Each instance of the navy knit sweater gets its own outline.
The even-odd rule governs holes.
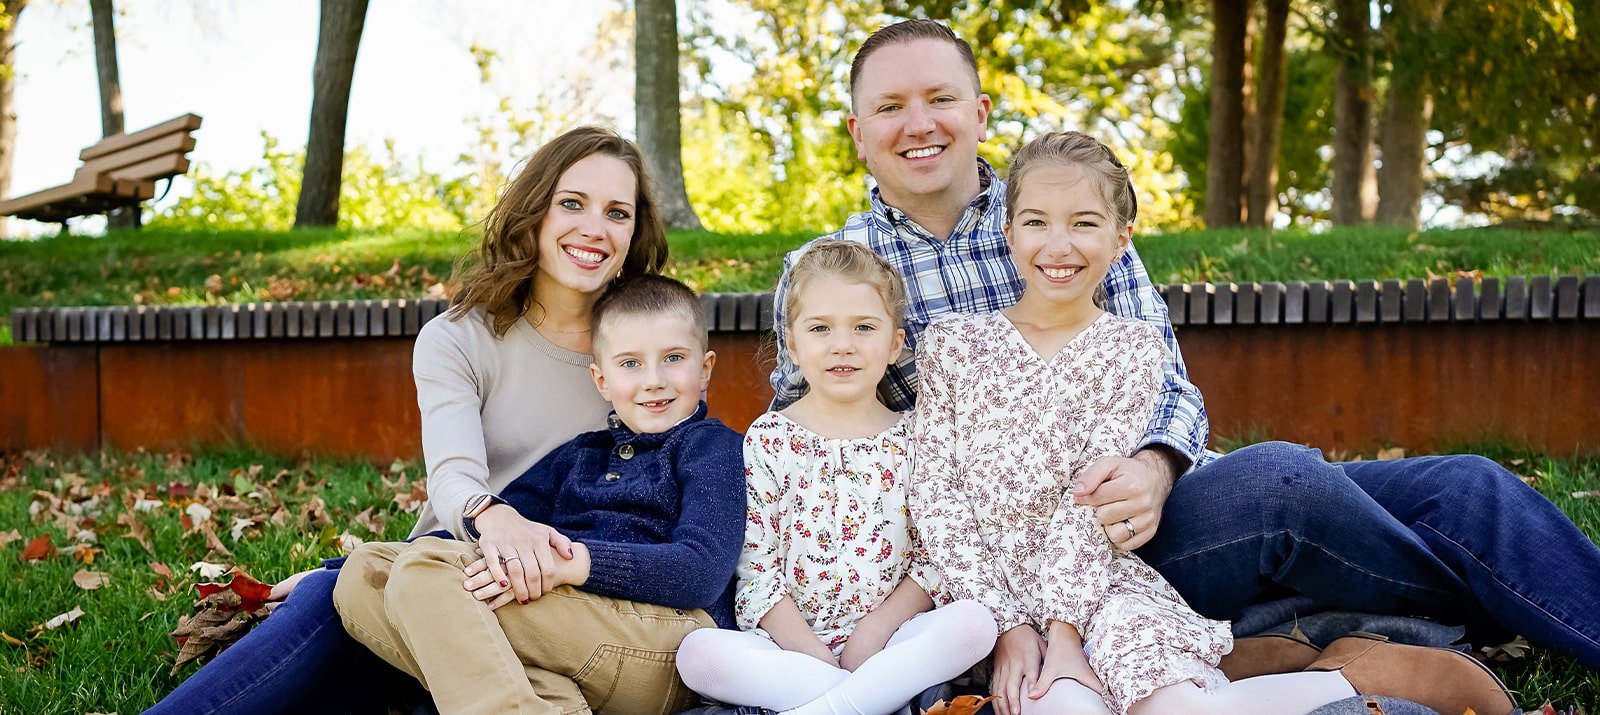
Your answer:
[[[595,594],[680,608],[703,608],[723,628],[737,628],[733,614],[734,572],[744,539],[745,495],[742,437],[718,420],[705,418],[706,406],[702,401],[694,415],[661,434],[635,434],[612,415],[609,430],[584,433],[553,451],[509,485],[500,495],[526,519],[547,524],[588,548],[591,560],[589,578],[581,589]]]

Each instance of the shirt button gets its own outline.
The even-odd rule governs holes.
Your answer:
[[[616,472],[609,472],[604,475],[605,481],[610,482],[615,482],[619,480],[621,475]]]
[[[624,460],[630,460],[634,455],[634,447],[630,444],[623,444],[618,449],[618,456]]]

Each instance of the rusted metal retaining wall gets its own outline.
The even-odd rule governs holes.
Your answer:
[[[1463,442],[1505,440],[1559,456],[1600,451],[1600,276],[1495,280],[1354,282],[1171,285],[1162,289],[1194,380],[1205,396],[1215,436],[1289,439],[1329,449],[1366,450],[1392,445],[1427,452]],[[413,335],[445,307],[438,301],[339,301],[218,306],[21,309],[11,316],[16,347],[0,348],[0,449],[167,449],[236,443],[287,453],[308,452],[385,459],[419,454],[418,418],[409,364]],[[770,401],[770,294],[721,294],[702,297],[719,361],[710,394],[712,413],[742,430]]]

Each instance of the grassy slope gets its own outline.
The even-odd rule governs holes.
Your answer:
[[[432,278],[448,278],[455,259],[473,246],[471,234],[393,233],[352,233],[335,231],[194,233],[153,230],[100,237],[69,237],[0,243],[0,314],[20,306],[245,302],[268,299],[277,278],[281,297],[300,299],[405,297],[421,295]],[[1404,278],[1478,270],[1490,275],[1553,273],[1600,273],[1600,232],[1536,232],[1481,229],[1410,234],[1390,229],[1358,228],[1314,234],[1236,230],[1141,236],[1136,243],[1156,282]],[[701,291],[760,291],[769,289],[781,270],[782,255],[808,238],[803,235],[732,235],[685,233],[672,235],[672,271]],[[207,290],[206,278],[218,275],[220,291]]]
[[[0,548],[0,632],[23,642],[22,646],[0,641],[0,713],[139,712],[195,670],[192,664],[175,676],[167,675],[177,647],[166,634],[193,602],[191,563],[203,560],[242,565],[262,580],[275,580],[339,552],[331,537],[344,531],[364,539],[396,539],[405,534],[413,518],[391,504],[397,488],[384,486],[381,479],[418,478],[416,466],[406,466],[398,472],[355,463],[298,463],[246,452],[200,454],[173,464],[163,455],[111,455],[101,458],[14,455],[0,464],[0,523],[18,529],[22,538]],[[233,484],[255,464],[261,471],[238,491],[272,494],[266,498],[244,497],[254,512],[271,512],[280,498],[291,516],[283,525],[251,528],[237,543],[225,534],[230,515],[218,510],[223,543],[236,555],[232,558],[208,552],[201,535],[183,535],[179,519],[189,500],[175,499],[165,486],[171,482]],[[87,507],[101,552],[87,568],[67,555],[29,564],[19,561],[24,542],[48,532],[59,546],[68,539],[59,526],[29,517],[36,489],[60,495],[69,492],[69,475],[79,475],[87,485],[109,484],[110,495]],[[1532,706],[1549,699],[1562,706],[1580,705],[1591,712],[1600,706],[1600,673],[1544,651],[1516,664],[1499,668],[1524,705]],[[1600,535],[1600,499],[1572,497],[1572,493],[1600,488],[1600,460],[1554,461],[1531,455],[1489,450],[1559,504],[1593,538]],[[164,503],[139,517],[151,529],[154,553],[146,552],[117,521],[137,489]],[[307,526],[299,517],[314,494],[322,496],[332,517],[331,527]],[[81,591],[70,578],[81,567],[110,573],[110,585],[95,591]],[[35,635],[32,627],[77,605],[86,614],[74,625]],[[161,587],[165,601],[150,596],[160,580],[147,564],[162,561],[177,573],[177,581]],[[382,522],[380,535],[356,524],[354,516],[371,506]]]

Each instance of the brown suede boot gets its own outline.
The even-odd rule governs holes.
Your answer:
[[[1298,672],[1304,670],[1322,655],[1322,651],[1306,641],[1289,635],[1270,634],[1259,636],[1235,639],[1232,651],[1222,657],[1219,667],[1231,682],[1262,675]]]
[[[1515,706],[1504,685],[1489,669],[1470,656],[1455,650],[1397,644],[1380,635],[1357,632],[1334,641],[1324,650],[1322,657],[1304,670],[1311,671],[1339,671],[1359,694],[1398,697],[1429,707],[1444,715],[1458,715],[1470,708],[1478,715],[1510,715]]]

